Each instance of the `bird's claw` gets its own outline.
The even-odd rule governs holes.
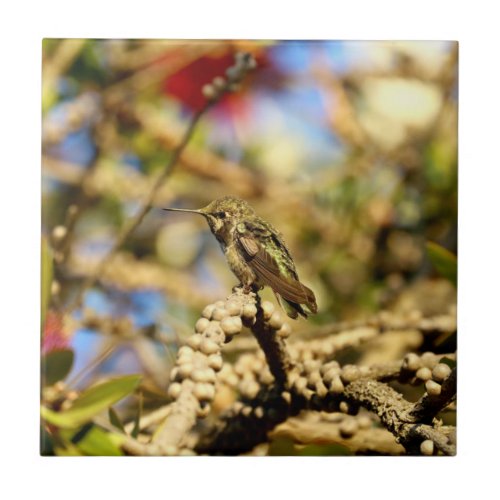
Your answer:
[[[240,283],[240,284],[233,287],[232,290],[233,293],[240,291],[244,294],[249,294],[255,291],[253,286],[248,284],[244,284]]]

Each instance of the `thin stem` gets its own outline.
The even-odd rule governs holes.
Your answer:
[[[198,123],[203,115],[216,101],[207,101],[204,107],[194,115],[181,141],[174,151],[168,162],[149,193],[138,213],[126,224],[112,247],[106,255],[100,262],[92,274],[86,278],[73,301],[66,307],[68,312],[80,306],[84,294],[89,288],[93,286],[115,254],[123,245],[130,235],[139,225],[152,207],[153,200],[161,186],[167,178],[172,172],[182,152],[190,140]]]

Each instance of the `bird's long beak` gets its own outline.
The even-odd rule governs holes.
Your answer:
[[[182,212],[195,213],[204,216],[206,216],[206,214],[200,210],[187,209],[171,208],[162,208],[163,210],[168,211],[175,211]]]

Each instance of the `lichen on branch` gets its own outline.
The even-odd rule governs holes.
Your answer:
[[[401,360],[367,366],[341,365],[323,352],[312,341],[309,352],[306,341],[301,341],[301,349],[289,349],[286,340],[291,330],[282,313],[252,292],[237,288],[226,300],[207,305],[195,325],[195,332],[179,350],[168,391],[172,401],[150,443],[142,445],[128,441],[125,446],[130,453],[171,455],[196,453],[207,454],[238,454],[248,452],[257,445],[268,441],[268,434],[280,424],[304,411],[356,415],[361,407],[366,408],[394,437],[396,443],[402,444],[407,453],[418,454],[441,453],[455,455],[454,429],[443,427],[435,416],[455,398],[455,370],[440,362],[441,356],[430,353],[419,355],[410,353]],[[225,345],[242,332],[244,325],[253,333],[261,349],[258,353],[242,356],[240,364],[231,365],[223,362],[222,352]],[[238,391],[240,397],[216,418],[211,418],[200,428],[195,424],[209,415],[216,394],[225,384]],[[425,385],[426,393],[418,402],[412,404],[388,384],[392,381]],[[346,418],[339,430],[344,438],[353,436],[361,427],[354,418]],[[358,336],[358,329],[350,330],[353,344],[371,337]],[[343,339],[348,331],[337,334]],[[350,343],[342,340],[341,347]]]

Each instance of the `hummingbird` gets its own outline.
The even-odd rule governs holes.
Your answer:
[[[162,210],[195,213],[201,215],[206,219],[211,231],[219,243],[225,256],[230,268],[246,290],[258,290],[267,285],[272,289],[278,301],[289,317],[296,319],[300,315],[307,318],[307,313],[317,313],[317,305],[313,291],[300,282],[294,262],[281,234],[269,223],[257,215],[252,207],[244,200],[229,195],[215,200],[203,208],[196,210],[173,208],[166,208]]]

